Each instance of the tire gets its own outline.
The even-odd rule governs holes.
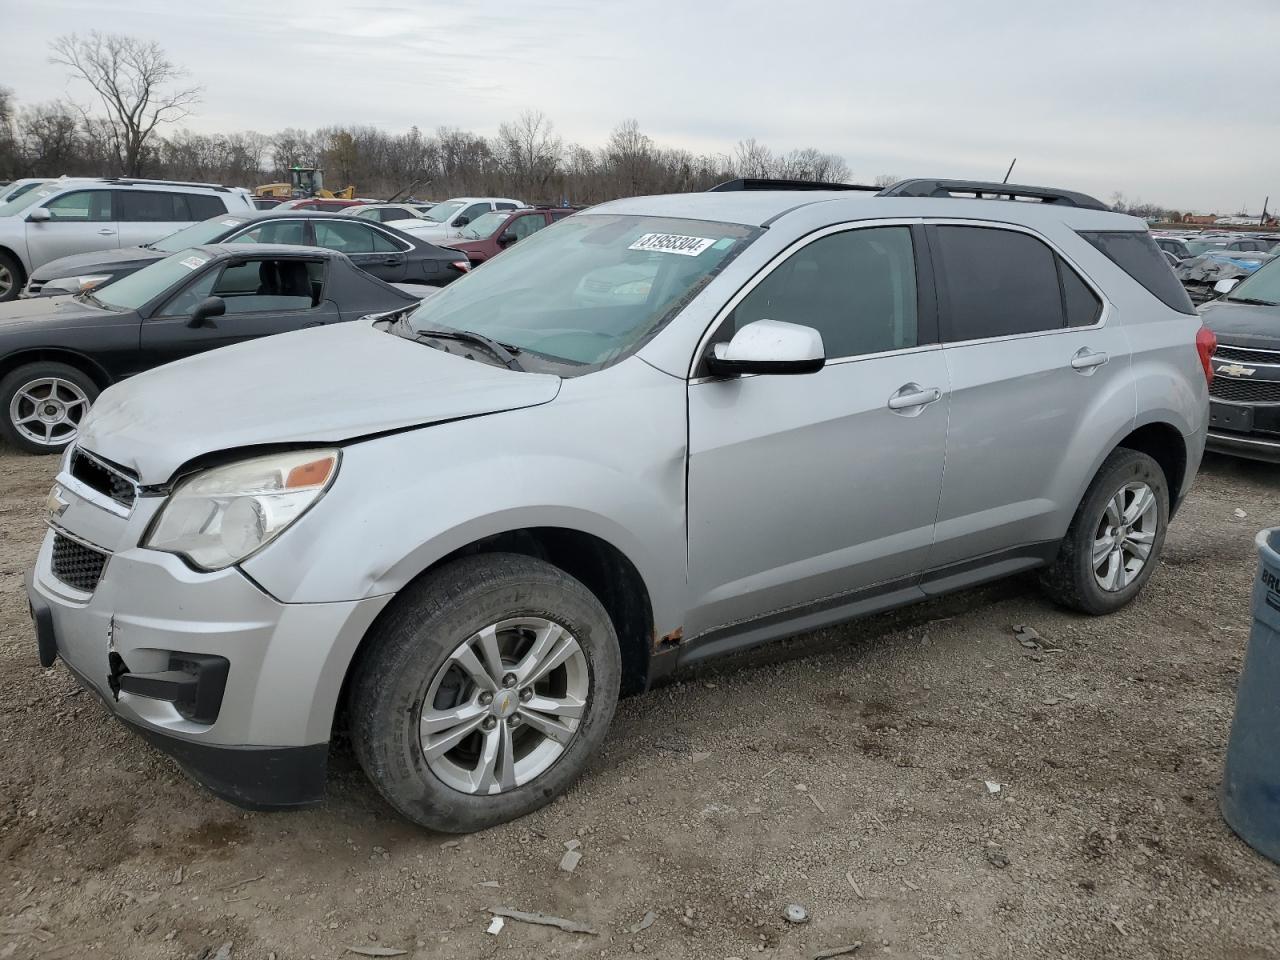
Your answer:
[[[602,605],[585,586],[556,567],[535,558],[513,554],[487,554],[459,559],[407,588],[376,624],[352,681],[349,699],[353,751],[369,779],[393,807],[414,823],[442,832],[465,833],[483,829],[527,815],[561,794],[577,779],[606,735],[618,698],[622,665],[616,632]],[[501,672],[508,681],[533,658],[521,658],[537,642],[560,652],[575,644],[579,650],[534,685],[484,688],[475,677],[496,672],[486,668],[481,632],[493,625],[502,656]],[[555,697],[581,711],[579,718],[555,721],[562,743],[543,733],[547,715],[534,712],[530,704],[545,705]],[[470,729],[456,746],[428,760],[427,743],[436,751],[455,734]],[[454,724],[423,736],[421,724],[431,718]],[[477,656],[467,672],[457,659],[464,646]],[[494,741],[496,758],[487,777],[485,760]],[[455,709],[469,718],[463,722],[446,720]],[[482,714],[481,727],[468,727]],[[502,759],[516,759],[508,768]]]
[[[17,298],[25,282],[25,273],[20,262],[9,253],[0,252],[0,302],[6,302]]]
[[[28,453],[51,454],[60,452],[76,438],[79,426],[100,392],[96,384],[85,372],[66,364],[48,361],[40,361],[19,367],[0,380],[0,436],[10,444]],[[38,398],[48,399],[49,404],[42,404]]]
[[[1168,482],[1160,465],[1148,455],[1128,448],[1118,448],[1104,461],[1076,511],[1054,562],[1042,573],[1041,582],[1048,595],[1060,605],[1094,616],[1114,612],[1131,602],[1143,588],[1159,562],[1165,539],[1169,514]],[[1138,509],[1141,489],[1148,490],[1153,501],[1145,510]],[[1122,503],[1125,507],[1119,526],[1113,523]],[[1140,555],[1142,547],[1149,548],[1144,558]],[[1129,513],[1136,517],[1128,527]],[[1095,567],[1095,547],[1100,561]]]

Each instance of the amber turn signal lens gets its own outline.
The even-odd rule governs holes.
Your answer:
[[[326,457],[293,467],[287,475],[284,485],[285,489],[295,489],[307,487],[320,486],[326,482],[336,461],[335,457]]]

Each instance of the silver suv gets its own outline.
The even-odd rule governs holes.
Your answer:
[[[212,184],[118,178],[114,179],[68,179],[42,183],[0,206],[0,302],[16,298],[32,271],[49,261],[77,254],[135,246],[153,241],[182,228],[220,214],[253,212],[251,196],[245,188],[229,188]]]
[[[744,189],[618,200],[562,220],[411,310],[216,350],[151,371],[104,391],[48,496],[48,531],[28,583],[42,663],[60,658],[112,711],[220,795],[248,807],[298,807],[322,799],[331,734],[342,723],[371,782],[411,821],[445,831],[473,831],[531,812],[566,790],[602,743],[620,694],[641,691],[679,666],[1037,567],[1053,600],[1089,614],[1108,614],[1135,598],[1159,562],[1168,522],[1192,484],[1205,443],[1212,341],[1140,220],[1106,212],[1096,200],[1062,191],[950,181],[908,181],[879,193]]]

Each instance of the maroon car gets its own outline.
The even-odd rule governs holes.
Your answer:
[[[464,252],[473,264],[478,264],[497,255],[519,240],[573,213],[574,209],[549,207],[545,208],[525,208],[512,211],[498,210],[483,214],[462,228],[460,239],[446,241],[449,247]]]

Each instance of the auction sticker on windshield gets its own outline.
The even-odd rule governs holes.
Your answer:
[[[209,261],[196,256],[191,256],[180,261],[180,264],[192,270],[199,268]]]
[[[697,256],[715,243],[713,239],[658,233],[649,233],[643,235],[630,245],[629,249],[634,250],[661,252],[690,256]]]

